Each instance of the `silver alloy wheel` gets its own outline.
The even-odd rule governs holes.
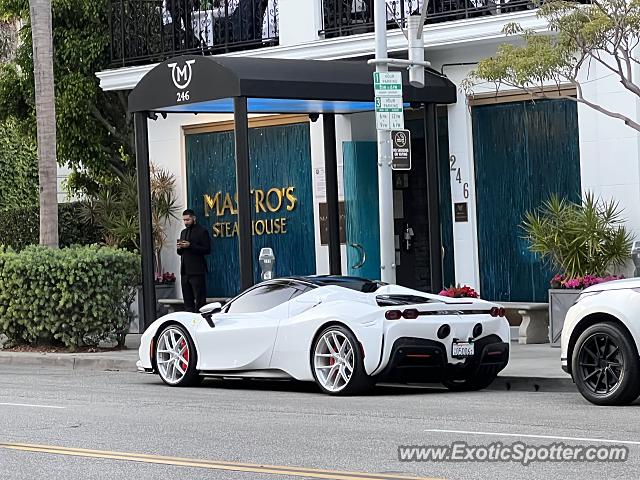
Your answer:
[[[341,332],[337,330],[329,330],[320,337],[316,344],[314,355],[314,367],[317,379],[325,389],[331,392],[338,392],[343,389],[349,384],[354,372],[354,350],[350,340]]]
[[[189,367],[190,356],[189,345],[188,341],[182,331],[177,328],[170,327],[163,332],[158,340],[156,352],[156,362],[160,376],[169,384],[178,384],[184,377]]]

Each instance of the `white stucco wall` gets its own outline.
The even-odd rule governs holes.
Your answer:
[[[605,199],[614,199],[620,202],[629,226],[636,234],[640,234],[640,192],[640,174],[639,149],[640,135],[633,129],[627,126],[620,120],[611,118],[584,105],[578,105],[581,165],[581,178],[583,190],[588,190],[600,195]],[[586,67],[581,73],[585,97],[613,111],[622,113],[637,121],[640,117],[639,113],[640,103],[637,97],[626,90],[604,67],[593,62],[587,71]],[[636,79],[639,72],[636,67]]]

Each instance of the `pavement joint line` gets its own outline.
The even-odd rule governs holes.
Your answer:
[[[453,433],[469,435],[492,436],[505,436],[510,437],[533,438],[552,440],[583,441],[620,444],[640,446],[640,441],[620,440],[598,438],[580,437],[558,436],[547,435],[525,434],[516,433],[496,432],[469,431],[461,430],[433,429],[428,429],[424,432],[437,433]]]
[[[0,448],[37,453],[44,453],[91,458],[97,458],[130,461],[145,463],[170,465],[210,469],[286,475],[290,476],[339,480],[444,480],[431,477],[420,477],[389,474],[378,474],[372,473],[326,470],[297,467],[251,464],[235,462],[203,460],[155,455],[63,447],[48,445],[17,443],[0,443]]]
[[[0,402],[0,406],[18,406],[36,408],[62,409],[66,409],[66,407],[62,406],[41,405],[33,404],[12,403],[8,402]]]

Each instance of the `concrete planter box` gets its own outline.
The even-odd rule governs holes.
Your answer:
[[[548,291],[549,299],[549,340],[552,347],[560,347],[560,339],[565,318],[568,311],[578,297],[582,290],[576,289],[551,289]]]
[[[175,288],[175,283],[170,284],[155,284],[156,302],[156,311],[155,318],[159,318],[167,313],[167,308],[159,303],[158,302],[159,299],[175,298],[176,293]],[[129,333],[142,333],[140,330],[140,316],[143,309],[142,290],[142,286],[138,286],[136,296],[131,306],[131,310],[135,315],[135,319],[130,326]]]

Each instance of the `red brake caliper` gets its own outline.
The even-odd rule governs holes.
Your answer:
[[[183,357],[188,363],[189,359],[189,351],[188,346],[186,346],[186,341],[183,339],[180,347],[181,349],[186,347]],[[182,366],[182,368],[186,370],[188,366],[186,362],[185,364],[184,361],[181,366]]]

